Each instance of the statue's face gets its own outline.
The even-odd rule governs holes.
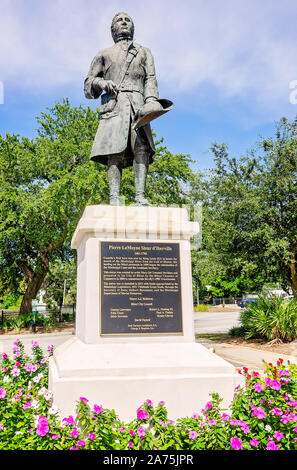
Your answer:
[[[118,36],[122,36],[133,37],[133,24],[132,20],[129,16],[124,13],[121,13],[115,18],[113,26],[115,34]]]

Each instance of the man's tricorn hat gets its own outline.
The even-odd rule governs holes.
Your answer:
[[[167,99],[159,99],[157,100],[151,101],[143,105],[135,114],[134,119],[133,128],[136,129],[145,125],[155,119],[171,110],[174,106],[173,102]]]

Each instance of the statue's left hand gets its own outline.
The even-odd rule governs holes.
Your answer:
[[[95,78],[95,79],[93,82],[93,86],[97,87],[101,90],[103,90],[107,92],[108,93],[114,93],[116,94],[118,90],[116,84],[111,80],[105,80],[101,78]]]

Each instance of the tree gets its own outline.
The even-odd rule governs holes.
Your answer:
[[[3,290],[17,291],[21,281],[26,279],[26,287],[20,310],[22,314],[31,311],[31,304],[44,282],[51,265],[58,263],[67,263],[74,257],[70,247],[71,237],[86,205],[93,204],[108,203],[109,190],[105,166],[88,160],[100,116],[99,110],[94,111],[90,108],[78,107],[71,107],[68,99],[50,108],[37,119],[39,125],[36,140],[8,134],[4,137],[0,137],[0,273]],[[174,155],[164,146],[160,146],[161,140],[157,145],[155,161],[151,166],[148,181],[148,198],[153,203],[176,204],[189,202],[188,189],[195,176],[189,165],[191,161],[186,155]],[[123,181],[123,192],[129,205],[134,199],[133,172],[129,169],[124,172]]]
[[[206,236],[205,243],[210,251],[218,254],[225,265],[230,277],[242,276],[254,279],[259,277],[266,281],[280,281],[284,289],[291,287],[296,299],[297,297],[296,254],[297,246],[297,118],[291,123],[284,117],[276,126],[275,136],[268,139],[261,138],[255,147],[244,157],[238,159],[229,157],[227,145],[214,144],[212,148],[216,166],[205,185],[206,191],[204,214],[207,214],[204,232]]]
[[[68,259],[70,253],[69,246],[70,237],[85,206],[90,203],[99,202],[104,199],[104,188],[108,187],[103,172],[96,172],[88,158],[93,138],[98,122],[98,112],[82,108],[72,108],[66,99],[62,104],[56,104],[47,114],[43,113],[38,120],[39,125],[37,138],[33,140],[12,135],[8,135],[0,138],[0,172],[1,190],[0,220],[1,226],[0,245],[1,253],[0,264],[2,283],[6,286],[17,288],[22,278],[26,278],[26,288],[20,308],[21,313],[31,312],[31,304],[43,283],[51,262],[57,259]]]
[[[68,304],[74,305],[76,301],[76,255],[73,258],[66,262],[58,260],[50,264],[49,270],[44,282],[43,287],[46,292],[44,300],[50,308],[61,310],[62,304],[66,305],[65,299],[69,301]]]

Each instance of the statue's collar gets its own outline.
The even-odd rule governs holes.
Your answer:
[[[134,54],[138,52],[139,46],[131,40],[124,40],[126,39],[118,41],[115,44],[116,46],[121,48],[121,49],[130,53]]]

